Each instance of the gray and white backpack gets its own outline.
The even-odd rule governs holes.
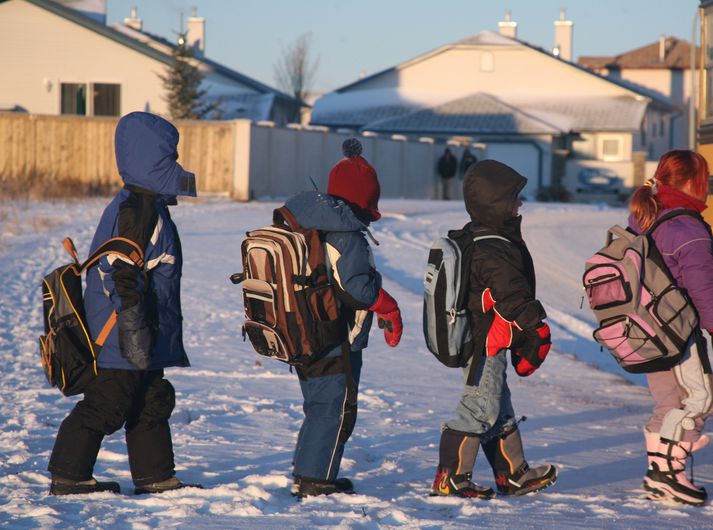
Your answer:
[[[441,363],[449,367],[461,367],[466,365],[473,352],[473,347],[470,318],[467,308],[469,285],[470,265],[474,243],[483,239],[508,239],[492,234],[488,234],[473,238],[472,232],[465,230],[451,230],[446,237],[436,239],[430,249],[424,280],[423,328],[426,343],[429,350]]]

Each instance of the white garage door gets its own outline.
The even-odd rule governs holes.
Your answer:
[[[538,150],[532,144],[504,143],[488,143],[486,150],[486,158],[496,160],[508,165],[527,178],[528,182],[523,194],[533,199],[538,186],[539,164]]]

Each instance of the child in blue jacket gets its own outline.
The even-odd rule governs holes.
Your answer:
[[[175,404],[175,389],[163,376],[163,368],[190,365],[183,345],[180,288],[182,257],[180,238],[166,206],[177,204],[177,195],[196,196],[195,177],[176,162],[179,133],[173,125],[159,116],[143,112],[133,112],[121,118],[116,128],[115,143],[117,166],[125,185],[104,211],[91,244],[90,254],[111,237],[124,237],[136,243],[144,250],[144,269],[115,255],[105,256],[88,270],[85,306],[92,341],[110,329],[98,357],[98,374],[85,389],[83,397],[60,426],[48,467],[52,475],[50,494],[59,495],[105,491],[120,492],[117,482],[97,482],[93,476],[93,469],[103,437],[124,427],[130,467],[136,493],[156,493],[188,486],[174,476],[174,459],[169,419]]]

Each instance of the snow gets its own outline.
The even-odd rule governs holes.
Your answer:
[[[67,202],[0,202],[0,359],[0,526],[15,528],[377,528],[553,528],[711,528],[712,507],[666,506],[645,500],[641,486],[645,460],[642,430],[652,403],[639,378],[627,377],[592,341],[593,318],[586,305],[580,309],[582,262],[602,245],[607,226],[625,222],[626,210],[594,205],[525,204],[524,232],[538,270],[538,293],[549,313],[555,346],[543,368],[524,380],[511,373],[509,380],[517,413],[528,418],[521,426],[528,459],[532,464],[551,462],[561,471],[556,486],[531,496],[477,501],[427,496],[436,467],[440,424],[453,414],[462,384],[459,371],[441,366],[425,349],[421,329],[421,277],[431,239],[466,222],[462,206],[456,202],[383,200],[384,218],[372,227],[381,245],[373,249],[386,286],[402,305],[406,332],[399,348],[389,349],[375,328],[364,360],[358,424],[346,450],[341,473],[354,479],[358,493],[297,501],[289,494],[291,453],[302,417],[298,378],[283,364],[259,358],[241,338],[242,308],[240,290],[227,277],[239,269],[239,243],[246,230],[268,223],[275,203],[235,203],[221,197],[190,201],[171,209],[182,236],[185,259],[183,294],[186,345],[193,367],[166,371],[177,390],[177,405],[171,421],[178,477],[207,487],[134,498],[122,432],[106,437],[94,473],[99,479],[120,481],[123,493],[49,498],[46,465],[58,426],[76,401],[47,386],[39,365],[36,336],[41,332],[39,281],[43,275],[66,260],[60,241],[69,234],[85,255],[106,198]],[[696,455],[695,480],[711,489],[713,446]],[[492,486],[494,482],[482,453],[476,463],[475,480]]]

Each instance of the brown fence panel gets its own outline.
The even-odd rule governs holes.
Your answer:
[[[35,115],[8,113],[0,113],[0,183],[48,189],[78,184],[84,188],[106,189],[122,184],[117,171],[114,151],[114,134],[117,118]],[[197,174],[198,192],[229,192],[232,187],[234,138],[234,127],[232,122],[186,120],[176,122],[181,136],[179,144],[179,160],[186,169]]]
[[[234,127],[232,122],[222,121],[197,121],[181,120],[176,123],[180,133],[179,150],[179,160],[185,169],[196,174],[198,190],[208,192],[229,192],[231,188],[233,171]]]

